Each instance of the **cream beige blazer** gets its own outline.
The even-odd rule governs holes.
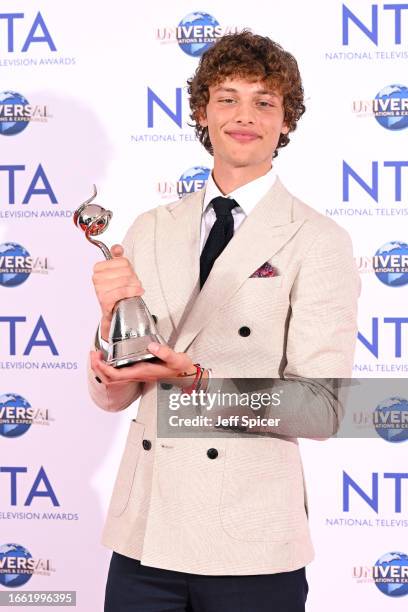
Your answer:
[[[352,244],[346,231],[290,194],[279,180],[254,208],[216,262],[203,288],[199,292],[199,249],[203,191],[191,194],[172,204],[162,205],[139,216],[128,232],[123,245],[146,291],[143,296],[152,314],[157,315],[159,332],[178,351],[187,351],[194,361],[212,368],[214,377],[350,377],[357,331],[356,320],[360,282],[352,254]],[[112,496],[102,538],[103,545],[150,566],[206,575],[246,575],[292,571],[309,563],[314,555],[309,531],[307,497],[297,437],[255,436],[206,439],[156,438],[156,387],[152,384],[131,384],[125,389],[99,384],[90,369],[88,373],[90,394],[98,406],[113,413],[124,409],[141,395],[137,416],[133,417]],[[324,438],[329,436],[338,428],[339,414],[328,401],[319,405]],[[278,269],[278,276],[270,278],[249,278],[266,260]],[[217,448],[218,456],[213,460],[206,454],[209,448]],[[243,325],[251,330],[245,337],[238,332]],[[301,408],[308,414],[307,402]]]

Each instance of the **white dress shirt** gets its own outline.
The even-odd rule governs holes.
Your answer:
[[[273,185],[277,176],[273,167],[266,174],[236,189],[230,193],[225,195],[220,191],[215,182],[211,173],[206,184],[203,202],[203,211],[201,225],[200,254],[202,250],[212,227],[216,220],[215,212],[210,203],[214,198],[219,196],[231,198],[237,202],[238,206],[232,209],[232,213],[234,221],[234,233],[249,214],[255,206]]]

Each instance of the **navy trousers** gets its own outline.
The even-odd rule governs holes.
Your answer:
[[[110,564],[106,587],[104,612],[304,612],[308,589],[308,585],[304,568],[289,572],[262,575],[222,576],[209,576],[173,571],[145,566],[138,561],[113,552]]]

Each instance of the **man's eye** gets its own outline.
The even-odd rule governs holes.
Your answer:
[[[262,100],[258,102],[259,105],[263,107],[274,107],[274,104],[272,102],[264,101],[266,100]]]
[[[231,103],[235,102],[234,101],[234,99],[230,98],[224,98],[220,100],[220,102]]]

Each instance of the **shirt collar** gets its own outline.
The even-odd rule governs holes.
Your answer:
[[[238,188],[230,193],[225,195],[221,193],[214,180],[211,172],[207,181],[203,201],[203,214],[212,200],[216,197],[229,197],[235,199],[246,215],[249,215],[255,206],[273,185],[277,177],[275,169],[271,168],[267,173]]]

